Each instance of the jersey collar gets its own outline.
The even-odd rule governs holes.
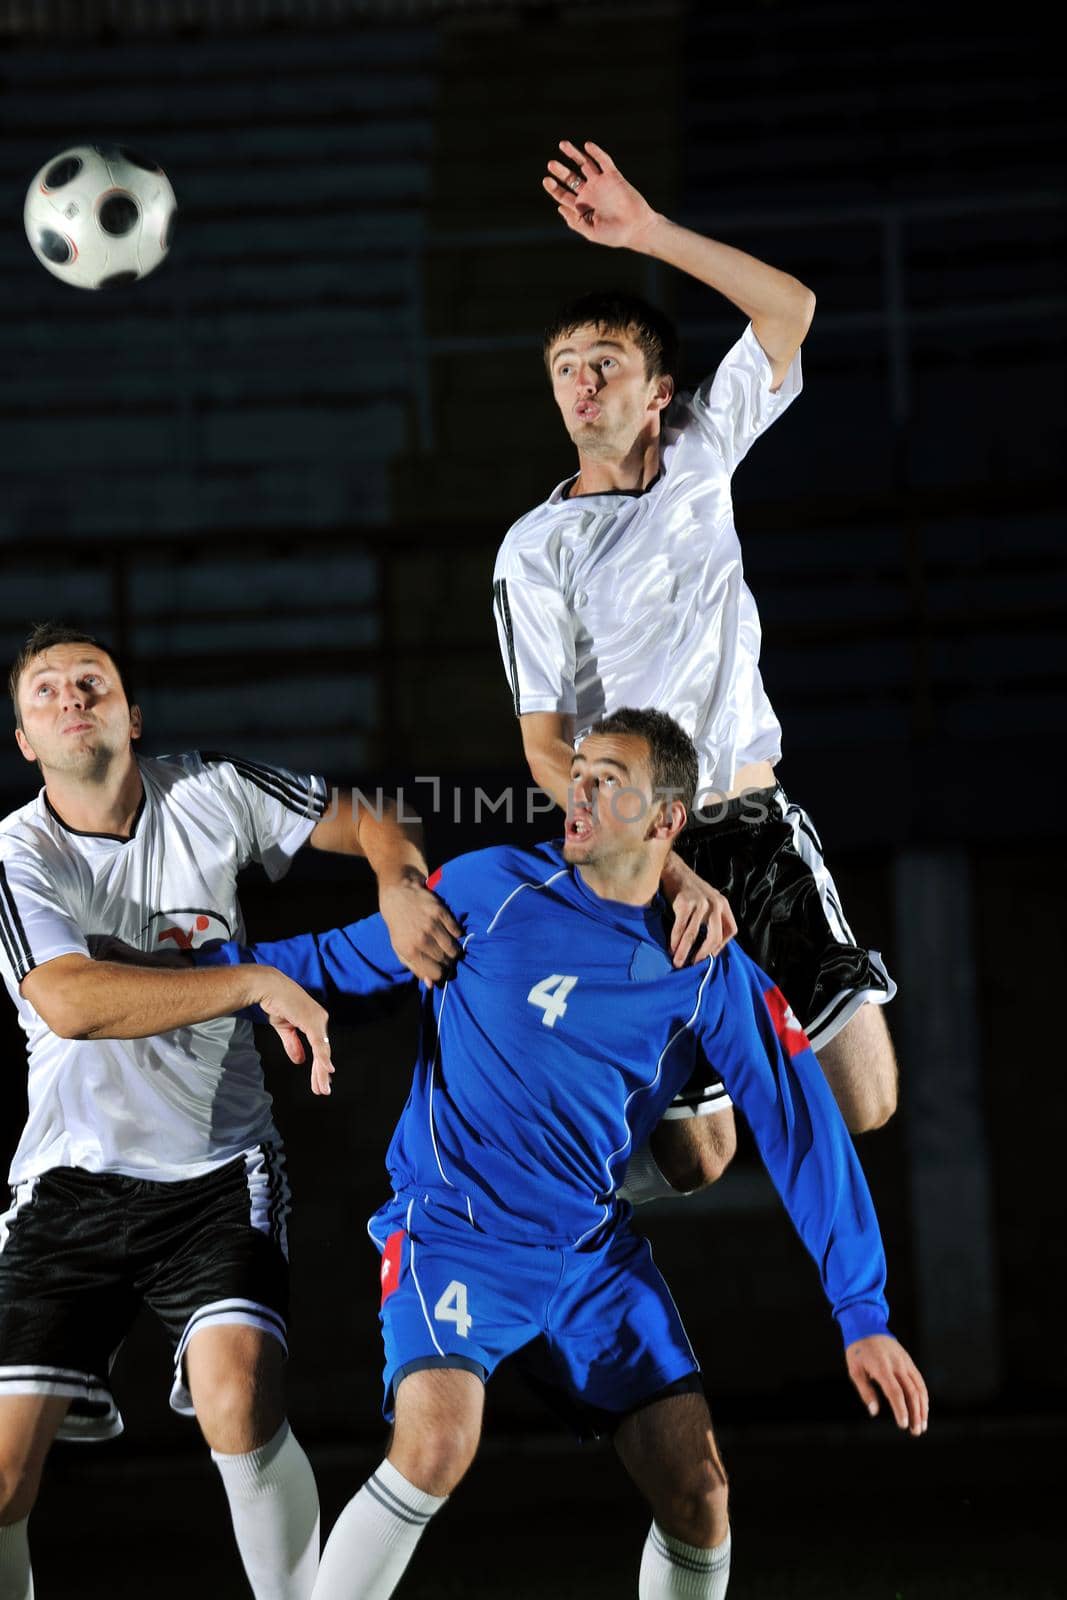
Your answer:
[[[51,804],[46,789],[40,790],[45,808],[52,819],[70,835],[84,838],[111,841],[124,845],[129,844],[136,838],[140,822],[145,810],[148,792],[142,772],[142,796],[134,816],[129,838],[114,833],[80,830],[67,823]]]
[[[578,868],[565,863],[576,895],[584,908],[600,920],[633,930],[635,934],[649,936],[660,949],[666,948],[667,942],[664,922],[665,902],[659,893],[648,906],[636,906],[623,902],[606,899],[595,894],[586,884]],[[557,846],[558,852],[562,858],[562,848]]]
[[[660,468],[650,483],[641,489],[633,490],[625,489],[594,491],[575,495],[568,493],[568,486],[576,482],[579,474],[574,474],[554,491],[553,500],[557,497],[560,504],[606,498],[611,499],[625,498],[630,499],[639,499],[650,493],[661,481],[664,469],[661,461]]]
[[[660,484],[665,474],[669,454],[675,445],[678,435],[677,430],[669,428],[664,430],[661,446],[659,470],[651,482],[640,490],[607,490],[573,496],[568,492],[571,485],[575,483],[579,474],[573,474],[554,488],[546,503],[550,507],[557,508],[592,500],[614,500],[625,499],[638,500],[649,494]]]

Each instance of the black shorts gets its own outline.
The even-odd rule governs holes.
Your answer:
[[[897,990],[878,953],[859,948],[845,919],[837,889],[823,859],[821,842],[810,818],[777,787],[755,790],[697,813],[676,846],[679,854],[702,878],[727,896],[738,925],[738,939],[747,954],[772,977],[785,995],[816,1051],[828,1042],[866,1001],[885,1004]]]
[[[110,1367],[142,1303],[150,1307],[166,1328],[175,1352],[171,1405],[177,1412],[194,1414],[184,1375],[184,1352],[193,1333],[209,1325],[242,1324],[262,1328],[286,1346],[288,1267],[286,1237],[289,1191],[282,1148],[275,1144],[256,1147],[205,1176],[171,1182],[156,1182],[74,1168],[55,1168],[19,1184],[0,1223],[0,1395],[46,1394],[70,1397],[71,1405],[58,1436],[95,1441],[117,1436],[123,1425],[110,1388]]]

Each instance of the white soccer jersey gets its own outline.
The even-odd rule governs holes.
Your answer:
[[[91,937],[111,934],[146,952],[244,936],[235,875],[248,862],[259,861],[273,880],[283,875],[326,807],[325,783],[235,757],[194,753],[139,761],[145,796],[130,839],[82,833],[67,827],[50,808],[44,792],[0,823],[0,968],[27,1037],[29,1114],[9,1175],[13,1185],[54,1167],[69,1166],[164,1181],[200,1176],[276,1134],[250,1022],[230,1017],[136,1040],[66,1040],[53,1033],[18,989],[30,970],[66,953],[89,954]]]
[[[566,496],[569,479],[510,529],[498,553],[494,576],[494,613],[516,713],[553,712],[573,715],[579,739],[598,718],[624,706],[655,707],[670,713],[694,739],[700,760],[700,791],[727,791],[741,766],[781,757],[781,729],[763,687],[758,665],[761,633],[756,604],[744,580],[730,488],[731,475],[753,442],[795,398],[802,386],[799,351],[777,393],[771,393],[772,369],[750,326],[695,395],[678,397],[664,432],[660,473],[646,490]]]

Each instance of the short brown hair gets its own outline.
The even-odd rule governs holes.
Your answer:
[[[640,296],[623,290],[610,290],[588,293],[564,305],[544,330],[542,345],[545,364],[551,375],[550,352],[560,339],[585,326],[595,326],[601,334],[620,332],[632,338],[642,351],[647,378],[654,379],[664,376],[675,377],[678,364],[678,337],[675,327],[668,317]]]
[[[83,644],[96,649],[109,656],[115,665],[128,702],[133,705],[133,696],[128,676],[116,655],[109,645],[84,631],[56,621],[52,620],[34,626],[11,666],[8,678],[8,689],[14,707],[16,727],[23,728],[18,699],[18,688],[21,677],[26,668],[35,657],[58,645],[71,644]]]
[[[666,713],[655,709],[623,708],[601,719],[590,728],[589,734],[611,734],[640,736],[648,744],[651,757],[650,764],[654,790],[681,799],[687,810],[691,810],[699,781],[699,765],[696,749],[691,739],[677,722]]]

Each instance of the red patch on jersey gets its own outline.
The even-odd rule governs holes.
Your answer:
[[[388,1237],[381,1259],[380,1268],[381,1292],[381,1306],[389,1296],[399,1285],[403,1243],[406,1236],[405,1230],[397,1230]]]
[[[435,891],[439,884],[441,879],[443,869],[439,867],[429,877],[426,881],[426,886],[428,890]]]
[[[771,1016],[776,1032],[787,1054],[791,1057],[811,1047],[802,1027],[781,991],[775,986],[771,986],[763,995]]]

